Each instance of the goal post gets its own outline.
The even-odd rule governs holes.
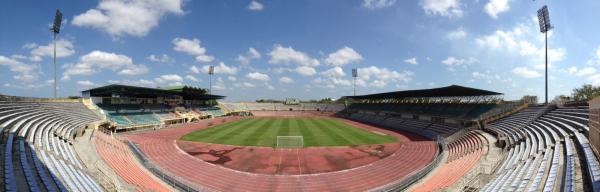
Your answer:
[[[277,148],[303,148],[304,144],[303,140],[303,136],[277,136],[277,140],[276,145]]]

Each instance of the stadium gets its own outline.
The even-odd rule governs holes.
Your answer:
[[[0,191],[69,192],[179,191],[186,192],[367,192],[494,192],[499,191],[600,192],[600,38],[597,34],[597,11],[600,1],[574,2],[559,1],[463,0],[329,0],[281,1],[263,0],[211,1],[203,0],[130,0],[52,1],[0,1],[0,166]]]
[[[281,103],[233,102],[218,102],[226,96],[208,94],[204,89],[186,86],[159,89],[114,84],[82,91],[82,99],[51,99],[1,96],[0,120],[2,128],[3,187],[7,191],[281,191],[541,191],[597,191],[600,183],[597,144],[591,135],[597,134],[597,99],[589,103],[568,103],[540,105],[527,98],[515,101],[503,101],[501,93],[454,85],[445,87],[351,96],[343,103],[309,103],[289,101]]]

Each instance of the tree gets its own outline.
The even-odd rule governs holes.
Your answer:
[[[596,87],[590,84],[585,84],[580,88],[575,88],[573,91],[572,96],[575,101],[588,101],[598,96],[600,96],[600,87]]]
[[[526,95],[524,96],[523,96],[522,100],[527,102],[531,104],[535,104],[539,101],[538,100],[537,96]]]

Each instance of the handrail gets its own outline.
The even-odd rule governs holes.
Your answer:
[[[475,126],[469,126],[471,127],[464,128],[460,130],[445,138],[444,137],[444,142],[446,143],[450,143],[455,141],[456,140],[460,138],[468,133],[473,130],[475,130],[478,128]]]
[[[510,103],[505,106],[498,107],[486,112],[478,117],[478,120],[485,123],[493,121],[501,118],[527,107],[528,103],[522,100],[518,100],[520,101]]]
[[[20,102],[81,102],[81,99],[59,98],[42,98],[30,97],[10,96],[4,95],[0,95],[0,101]]]

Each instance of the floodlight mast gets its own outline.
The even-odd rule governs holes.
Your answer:
[[[53,58],[54,78],[54,98],[57,98],[57,80],[56,76],[57,72],[56,67],[56,38],[58,33],[59,35],[62,19],[62,14],[57,8],[56,12],[53,25],[51,29],[50,30],[52,31],[53,35],[53,39],[54,49]]]
[[[358,73],[357,68],[353,68],[352,70],[353,84],[353,96],[356,96],[356,79],[358,75]]]
[[[540,32],[545,34],[545,105],[549,104],[548,103],[548,40],[547,42],[548,33],[553,27],[550,22],[548,9],[546,5],[545,5],[537,11],[540,30]]]
[[[209,78],[209,94],[212,94],[212,76],[214,73],[214,66],[210,65],[209,68],[208,72]]]

